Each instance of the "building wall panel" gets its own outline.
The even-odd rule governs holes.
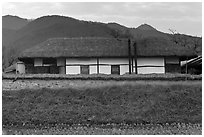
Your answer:
[[[96,65],[94,66],[90,66],[90,74],[97,74],[97,66]]]
[[[115,58],[101,58],[103,59],[99,59],[99,64],[102,64],[99,67],[99,73],[106,74],[111,74],[111,65],[120,65],[120,73],[121,75],[127,73],[129,71],[128,60],[129,59],[119,58],[121,59]],[[70,70],[66,71],[66,74],[80,74],[80,65],[90,65],[90,74],[97,74],[97,59],[66,59],[66,68]],[[73,70],[73,71],[70,69],[74,69],[77,68],[77,70]],[[77,65],[76,67],[72,66],[70,65]],[[124,65],[125,64],[127,65]]]
[[[25,72],[25,64],[22,62],[17,62],[16,65],[16,69],[17,73],[22,74],[26,73]]]
[[[65,58],[57,58],[57,66],[65,66]]]
[[[34,61],[34,65],[35,67],[39,66],[43,66],[43,60],[40,58],[35,58]]]
[[[59,68],[56,66],[49,66],[49,73],[54,74],[59,74]]]
[[[97,59],[93,58],[94,59],[89,59],[83,58],[77,59],[67,58],[66,61],[66,66],[67,64],[66,69],[66,74],[80,74],[80,65],[89,65],[89,70],[90,74],[98,73],[97,72],[97,64],[96,66],[97,62]],[[72,70],[72,69],[76,69],[77,70]],[[74,66],[75,65],[77,66]]]
[[[138,74],[160,73],[165,73],[165,69],[164,58],[162,57],[153,57],[149,58],[138,58],[137,62],[138,66]],[[106,74],[111,74],[111,65],[120,65],[120,75],[122,75],[129,72],[129,63],[128,58],[100,58],[99,61],[100,66],[99,67],[99,73]],[[96,74],[97,72],[97,59],[66,59],[66,74],[80,74],[80,65],[90,65],[90,74]],[[77,65],[75,66],[69,66],[71,65]],[[134,65],[134,60],[133,63]],[[175,58],[174,60],[176,60]]]
[[[103,64],[99,66],[99,73],[107,74],[111,74],[111,65],[120,65],[120,75],[122,75],[129,72],[129,62],[128,58],[100,58],[99,60],[99,64]]]
[[[179,58],[177,57],[166,57],[165,60],[167,64],[179,64]]]
[[[97,60],[93,58],[94,59],[89,59],[83,58],[77,59],[67,58],[66,61],[66,65],[70,65],[79,64],[84,65],[97,64]]]
[[[107,64],[111,65],[124,64],[128,64],[129,62],[128,58],[100,58],[99,60],[99,64]]]
[[[47,73],[48,75],[49,71],[49,67],[38,66],[34,67],[35,69],[35,74],[43,74]]]
[[[137,66],[154,65],[157,66],[164,66],[164,58],[163,57],[157,58],[159,57],[151,57],[149,58],[138,58],[137,62]]]
[[[103,66],[99,66],[99,73],[104,74],[111,74],[111,66],[109,65],[110,66],[101,65]]]
[[[34,64],[25,64],[25,73],[28,74],[34,74],[35,73],[35,69],[33,65]]]
[[[165,71],[164,67],[141,67],[143,68],[138,68],[138,74],[145,74],[158,73],[165,73]]]
[[[66,74],[80,74],[80,66],[66,66]]]
[[[128,73],[129,73],[129,65],[121,65],[120,68],[120,75],[122,75]]]
[[[138,74],[144,74],[159,73],[165,73],[165,70],[164,57],[146,57],[142,58],[138,58],[137,60],[137,64],[138,68],[137,67]],[[133,60],[133,65],[135,66],[135,60],[134,62]],[[134,66],[134,71],[135,73],[135,68]]]
[[[165,73],[181,73],[181,69],[180,64],[166,64],[165,67]]]
[[[60,66],[59,68],[58,66],[59,72],[59,74],[67,74],[65,73],[66,67],[67,66]]]

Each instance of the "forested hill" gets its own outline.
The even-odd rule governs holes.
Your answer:
[[[3,59],[3,69],[9,66],[15,62],[19,54],[24,50],[32,47],[50,38],[61,37],[95,37],[124,38],[129,38],[133,39],[138,40],[146,39],[150,37],[157,37],[166,39],[168,41],[182,41],[186,42],[182,37],[187,38],[187,42],[192,41],[191,42],[190,46],[194,50],[196,50],[200,55],[201,51],[201,38],[195,38],[191,36],[177,35],[173,35],[161,32],[151,26],[147,24],[143,24],[136,28],[130,28],[121,25],[117,23],[107,23],[109,24],[104,23],[80,20],[68,17],[55,15],[49,16],[45,16],[32,20],[25,19],[15,16],[8,15],[2,17],[2,37],[3,53],[2,51]],[[197,44],[196,48],[193,44],[195,43]]]

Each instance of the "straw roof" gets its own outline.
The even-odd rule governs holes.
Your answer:
[[[128,40],[126,39],[104,38],[100,37],[85,37],[81,38],[54,38],[50,39],[22,52],[22,54],[18,57],[21,58],[26,58],[47,57],[101,57],[127,57],[128,55]],[[182,56],[180,57],[187,56],[194,56],[196,55],[193,51],[181,46],[175,45],[172,43],[170,43],[164,39],[154,38],[148,38],[150,39],[141,40],[137,42],[137,52],[138,56]],[[131,42],[132,56],[133,54],[133,42],[132,40]]]
[[[196,54],[193,50],[188,48],[189,47],[184,47],[180,45],[177,45],[171,41],[160,37],[151,37],[144,39],[137,42],[137,52],[139,56],[171,56],[188,57],[192,57],[196,56]]]

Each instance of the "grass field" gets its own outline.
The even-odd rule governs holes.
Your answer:
[[[126,81],[145,80],[160,80],[165,81],[163,80],[170,81],[174,81],[193,80],[202,80],[202,75],[198,75],[182,74],[177,73],[177,74],[166,73],[164,74],[132,74],[116,75],[108,74],[110,75],[104,74],[94,74],[86,75],[80,74],[76,75],[52,74],[17,74],[19,75],[13,74],[3,74],[2,77],[5,81],[5,79],[10,80],[16,79],[21,80],[109,80],[122,81]]]
[[[14,82],[12,81],[14,80],[3,80],[2,83],[2,89],[6,91],[13,90],[32,89],[40,89],[44,88],[53,89],[67,89],[72,88],[76,90],[76,89],[93,88],[100,88],[110,86],[120,86],[133,85],[131,86],[138,85],[144,85],[142,86],[149,85],[164,85],[162,86],[170,85],[174,86],[175,85],[197,85],[201,84],[201,81],[198,80],[194,81],[164,81],[158,80],[152,81],[146,80],[148,81],[143,80],[131,81],[126,81],[102,80],[47,80],[37,80],[33,79],[35,80],[18,80]]]
[[[99,125],[74,125],[70,126],[62,124],[57,125],[49,127],[50,126],[46,126],[35,128],[19,128],[13,127],[8,128],[5,130],[3,130],[3,134],[12,135],[201,135],[202,133],[202,126],[199,124],[180,124],[182,123],[176,124],[175,123],[171,125],[165,124],[167,125],[133,125],[121,124],[117,125],[113,124]]]
[[[75,86],[60,88],[49,88],[9,90],[3,90],[2,95],[2,121],[5,131],[12,134],[87,134],[113,134],[201,134],[202,128],[202,86],[201,81],[167,82],[156,82],[152,81],[146,82],[127,82],[119,83],[109,81],[109,84],[102,84],[99,86],[87,86],[87,83],[79,88]],[[49,125],[76,125],[81,124],[96,125],[85,127],[87,126],[66,127],[65,129],[54,126],[49,127],[49,129],[39,129],[39,125],[46,127]],[[100,125],[106,125],[110,123],[117,125],[110,128],[104,128]],[[120,123],[131,125],[126,128],[117,127]],[[131,127],[135,124],[142,124],[141,128],[137,126],[133,128]],[[181,124],[175,124],[176,126],[171,125],[175,123],[183,123]],[[170,124],[171,126],[166,126],[166,123]]]

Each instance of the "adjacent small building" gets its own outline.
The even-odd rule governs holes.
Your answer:
[[[180,64],[181,60],[185,60],[186,58],[195,57],[196,55],[192,50],[169,43],[166,40],[157,38],[152,38],[140,41],[131,41],[127,39],[108,38],[94,37],[83,37],[81,38],[53,38],[39,44],[30,49],[23,51],[19,58],[20,61],[24,62],[25,66],[25,73],[29,73],[36,74],[40,73],[63,74],[115,74],[122,75],[128,73],[146,74],[153,73],[181,73],[181,66]]]
[[[10,65],[9,67],[5,68],[4,73],[11,74],[16,74],[16,64],[12,64],[14,65]]]
[[[20,61],[17,61],[17,62],[8,67],[4,70],[4,73],[15,74],[24,74],[25,72],[25,66],[24,62]]]
[[[198,56],[198,57],[188,60],[184,61],[181,62],[181,71],[182,73],[195,74],[197,75],[202,74],[202,56]]]

